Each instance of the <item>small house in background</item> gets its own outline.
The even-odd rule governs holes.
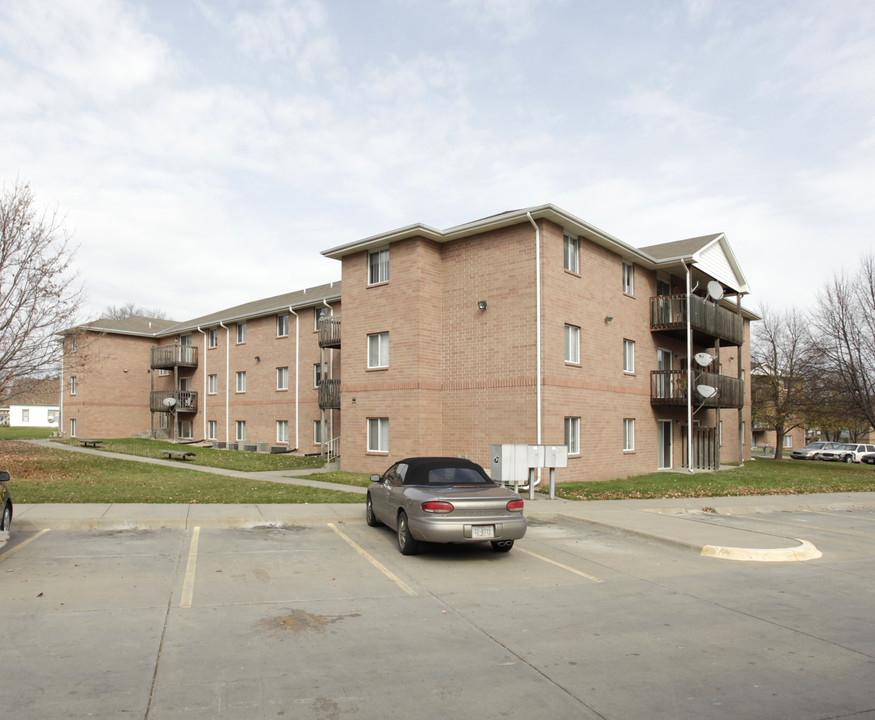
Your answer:
[[[60,379],[56,378],[25,378],[16,380],[14,387],[5,393],[0,404],[0,425],[12,427],[48,427],[59,428],[60,418]]]

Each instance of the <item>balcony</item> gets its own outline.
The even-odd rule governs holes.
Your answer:
[[[169,346],[155,347],[151,348],[151,369],[170,369],[176,367],[196,368],[198,365],[198,347],[187,345],[174,344]]]
[[[152,391],[150,395],[150,410],[153,412],[168,412],[172,411],[178,413],[193,413],[197,412],[197,392],[189,391]],[[175,402],[172,407],[164,402],[167,398],[173,398]]]
[[[738,378],[720,375],[713,373],[694,371],[695,385],[709,385],[716,388],[718,392],[713,397],[704,398],[697,391],[693,393],[693,407],[720,408],[742,408],[744,404],[744,382]],[[651,371],[651,405],[685,407],[687,403],[687,370],[673,370],[669,371]]]
[[[331,315],[333,316],[323,317],[319,319],[318,334],[319,346],[322,348],[341,348],[341,315]]]
[[[340,409],[340,379],[331,378],[322,380],[319,386],[319,393],[318,400],[320,409]]]
[[[731,346],[741,346],[744,341],[744,328],[742,316],[695,294],[690,299],[690,323],[693,333],[694,344],[706,347],[713,347],[717,339]],[[651,315],[651,330],[680,338],[684,336],[687,324],[687,296],[684,294],[652,297],[650,305]]]

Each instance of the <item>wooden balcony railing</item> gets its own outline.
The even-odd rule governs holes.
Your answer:
[[[737,378],[704,372],[693,371],[694,383],[693,403],[695,407],[720,408],[742,408],[744,404],[744,382]],[[651,405],[685,406],[687,402],[687,370],[672,370],[670,371],[651,371]],[[694,388],[699,385],[707,385],[717,388],[716,396],[703,398]]]
[[[319,346],[323,348],[341,348],[341,315],[333,315],[326,317],[320,318],[319,322],[318,333]]]
[[[321,380],[319,387],[319,391],[318,400],[320,409],[340,409],[340,380],[335,378]]]
[[[197,412],[197,405],[198,393],[193,391],[152,391],[150,395],[150,410],[154,412],[175,412],[192,413]],[[164,403],[166,398],[173,398],[176,402],[171,406]]]
[[[170,346],[153,347],[151,350],[151,369],[166,369],[176,367],[185,367],[196,368],[198,364],[198,350],[197,346],[175,344]]]
[[[697,344],[711,347],[715,338],[731,345],[740,346],[744,341],[744,328],[742,316],[718,305],[717,303],[695,295],[690,295],[690,322]],[[678,335],[686,330],[687,318],[687,295],[680,295],[651,297],[651,331]]]

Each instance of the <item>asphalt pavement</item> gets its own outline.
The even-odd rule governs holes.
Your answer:
[[[561,521],[593,524],[620,534],[636,536],[710,556],[749,561],[802,561],[820,557],[819,550],[803,539],[731,527],[715,521],[724,516],[816,510],[842,511],[856,508],[875,509],[875,493],[851,493],[601,501],[573,501],[549,498],[539,492],[533,500],[526,498],[525,516],[531,521]],[[16,504],[13,528],[20,531],[61,530],[102,530],[180,528],[237,528],[303,526],[364,521],[363,504],[138,504],[97,503],[93,504]],[[185,463],[191,470],[261,481],[305,485],[364,494],[366,489],[318,481],[319,470],[297,470],[262,472],[244,472],[212,468]],[[122,455],[115,455],[120,459],[178,468],[184,462]],[[108,456],[109,452],[63,445],[43,440],[33,442],[67,450]]]

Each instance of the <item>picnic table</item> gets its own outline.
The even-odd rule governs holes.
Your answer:
[[[89,447],[96,448],[103,444],[103,440],[85,439],[79,439],[78,441],[80,446],[85,447]]]
[[[168,459],[185,460],[190,457],[195,457],[195,453],[190,451],[176,450],[162,450],[161,452],[167,455]]]

